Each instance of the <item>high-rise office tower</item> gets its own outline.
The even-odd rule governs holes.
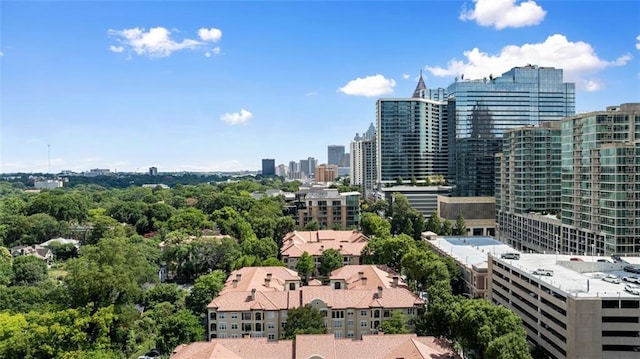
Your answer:
[[[418,180],[423,180],[430,175],[447,175],[447,109],[446,102],[417,97],[406,98],[378,99],[377,104],[377,182],[382,184],[396,182],[401,179],[405,183],[413,179]],[[422,96],[424,92],[424,82],[421,76],[413,96]]]
[[[262,175],[265,176],[275,176],[275,160],[273,159],[262,159]]]
[[[563,70],[554,68],[529,65],[514,68],[497,77],[488,74],[486,78],[478,80],[467,80],[462,77],[447,88],[448,104],[449,181],[455,186],[454,195],[461,196],[493,196],[495,187],[495,165],[494,156],[502,147],[501,139],[504,132],[509,129],[529,125],[536,125],[543,121],[555,121],[575,113],[575,83],[563,83]]]
[[[158,172],[157,167],[150,167],[149,170],[149,175],[152,176],[157,176],[158,174]]]
[[[342,166],[343,158],[345,154],[345,146],[341,145],[329,145],[328,148],[328,165],[331,165]]]
[[[350,176],[351,184],[361,188],[365,196],[375,188],[376,180],[376,142],[375,137],[376,131],[372,122],[366,132],[361,135],[356,134],[354,139],[350,144]]]

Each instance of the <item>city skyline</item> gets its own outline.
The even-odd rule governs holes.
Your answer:
[[[572,2],[474,0],[465,2],[204,2],[172,3],[132,2],[2,2],[0,56],[0,173],[80,171],[102,167],[125,172],[157,167],[159,172],[259,170],[262,158],[274,158],[276,165],[311,156],[326,164],[327,145],[348,145],[355,135],[375,121],[377,98],[410,98],[422,69],[428,88],[448,87],[456,78],[475,79],[499,75],[513,67],[530,64],[563,68],[565,81],[576,83],[576,112],[603,111],[607,106],[640,101],[640,28],[637,23],[640,3],[624,1]],[[615,29],[614,36],[601,28]]]

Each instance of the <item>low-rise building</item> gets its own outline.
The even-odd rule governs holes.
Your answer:
[[[16,257],[26,255],[31,255],[43,260],[49,265],[53,259],[53,253],[49,248],[38,245],[31,245],[29,246],[20,246],[12,247],[10,250],[11,256]]]
[[[392,358],[415,359],[440,358],[461,359],[449,342],[433,337],[419,337],[414,334],[380,335],[363,336],[361,340],[339,339],[331,334],[323,335],[297,335],[295,340],[268,341],[264,338],[222,339],[216,339],[209,342],[198,342],[178,346],[173,352],[171,359],[267,359],[280,358],[303,359],[341,359],[345,358],[358,359],[388,359]]]
[[[338,189],[316,188],[301,190],[296,195],[296,212],[294,216],[298,228],[302,229],[310,222],[317,221],[321,228],[332,228],[336,227],[345,228],[354,228],[359,225],[360,217],[360,200],[361,194],[358,192],[347,192],[339,193]]]
[[[283,267],[273,267],[244,267],[238,270],[232,271],[225,283],[224,287],[219,294],[229,291],[249,291],[252,289],[267,292],[295,290],[301,287],[301,279],[296,271]]]
[[[62,188],[63,186],[63,182],[62,180],[54,179],[43,179],[41,180],[35,180],[34,183],[34,187],[37,189],[51,189]]]
[[[289,269],[295,269],[299,258],[306,252],[313,256],[317,268],[320,264],[319,260],[322,253],[328,249],[334,249],[340,251],[343,257],[343,265],[355,265],[360,264],[360,254],[368,242],[368,237],[357,231],[347,231],[321,230],[319,231],[296,231],[288,233],[283,239],[280,253],[283,260]]]
[[[463,236],[495,236],[496,220],[495,213],[495,197],[454,197],[439,195],[437,197],[438,214],[441,221],[448,220],[454,224],[460,214],[463,217],[467,231]]]

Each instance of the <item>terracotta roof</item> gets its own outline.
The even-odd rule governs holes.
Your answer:
[[[345,282],[347,286],[347,289],[366,288],[371,289],[376,289],[380,286],[384,288],[390,288],[394,287],[394,276],[397,280],[397,286],[407,287],[407,285],[398,273],[394,273],[390,268],[381,268],[380,266],[372,265],[347,265],[333,271],[330,275],[331,281],[337,280],[341,280]]]
[[[347,242],[351,243],[354,242],[367,242],[369,238],[360,232],[356,231],[347,231],[325,230],[321,230],[317,231],[294,231],[287,234],[283,239],[283,245],[289,242],[300,243],[310,243],[324,241]]]
[[[281,292],[265,292],[257,291],[253,294],[249,291],[226,291],[211,301],[207,308],[215,308],[219,311],[248,311],[252,309],[273,310],[281,310],[299,307],[309,303],[316,299],[324,301],[330,308],[347,308],[362,309],[375,307],[392,308],[408,308],[424,304],[423,300],[417,297],[405,287],[389,288],[383,288],[380,297],[378,289],[358,289],[344,290],[334,289],[329,286],[306,286],[297,290]]]
[[[170,359],[271,359],[276,358],[289,359],[293,358],[293,340],[269,341],[265,338],[256,338],[228,339],[215,339],[210,342],[197,342],[186,345],[178,346],[174,351]]]
[[[431,337],[418,337],[414,334],[388,335],[364,335],[362,340],[342,339],[337,339],[331,334],[323,335],[297,335],[295,340],[268,341],[264,338],[215,339],[210,342],[198,342],[179,346],[175,349],[171,359],[268,359],[274,358],[291,359],[306,359],[311,358],[315,355],[325,359],[395,359],[399,358],[408,359],[424,359],[443,358],[460,359],[448,341]]]
[[[364,248],[368,244],[365,242],[359,242],[353,243],[329,241],[324,242],[304,243],[293,243],[288,245],[284,245],[281,251],[281,255],[293,258],[297,258],[301,257],[302,253],[306,252],[313,256],[320,256],[324,250],[331,249],[339,250],[344,255],[359,256]]]
[[[296,272],[285,267],[246,267],[232,272],[226,281],[223,289],[220,293],[231,291],[249,291],[254,288],[258,291],[282,291],[286,290],[285,283],[289,281],[300,282],[300,278]]]

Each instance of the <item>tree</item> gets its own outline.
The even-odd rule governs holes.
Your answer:
[[[23,255],[15,258],[13,261],[13,283],[16,285],[36,285],[46,280],[48,271],[46,263],[42,260],[32,255]]]
[[[13,276],[13,271],[12,266],[13,258],[9,250],[4,247],[0,247],[0,286],[8,285],[11,281]]]
[[[526,336],[523,336],[522,333],[516,332],[510,332],[495,339],[490,342],[487,348],[485,358],[506,359],[532,359],[532,355],[529,350],[529,346],[526,340]]]
[[[290,309],[288,312],[287,320],[283,331],[282,338],[285,339],[294,339],[297,334],[325,334],[327,329],[325,327],[322,315],[319,310],[313,308],[309,303],[301,307]]]
[[[277,257],[279,250],[276,243],[273,239],[269,238],[258,239],[256,238],[250,238],[243,241],[240,246],[243,254],[246,255],[252,255],[257,257],[261,259],[265,259],[271,257]]]
[[[318,269],[320,274],[327,276],[334,270],[342,267],[343,263],[343,257],[339,250],[334,249],[330,248],[323,251],[319,259],[320,265]]]
[[[361,219],[360,224],[363,234],[370,236],[382,237],[386,237],[390,236],[391,224],[385,219],[374,213],[368,212],[362,215]]]
[[[467,230],[464,218],[463,218],[462,214],[459,214],[456,220],[456,224],[455,227],[457,235],[464,236],[468,235],[467,234]]]
[[[416,243],[412,238],[405,234],[403,234],[390,238],[381,238],[375,237],[368,242],[361,254],[361,261],[365,264],[384,264],[399,272],[402,268],[401,261],[403,256],[412,248],[416,248]]]
[[[320,230],[320,225],[318,221],[314,219],[309,222],[304,226],[304,230],[307,231],[316,231]]]
[[[446,236],[451,236],[453,231],[451,222],[447,219],[445,219],[442,224],[442,226],[441,235]]]
[[[206,312],[206,307],[218,294],[224,285],[226,277],[226,273],[220,270],[215,270],[209,274],[203,275],[197,278],[186,300],[186,305],[187,309],[191,310],[194,314],[199,316]]]
[[[407,325],[407,317],[399,311],[393,310],[390,318],[382,321],[379,329],[385,333],[383,334],[405,334],[410,332]]]
[[[442,230],[442,224],[439,218],[438,213],[435,209],[431,214],[428,221],[426,226],[426,230],[437,234],[441,234]]]
[[[204,340],[204,329],[198,317],[186,310],[181,310],[176,313],[167,317],[161,319],[158,324],[156,340],[157,347],[160,352],[165,355],[171,354],[172,350],[180,344],[184,344]]]
[[[313,271],[315,269],[315,265],[313,257],[309,253],[304,251],[296,264],[296,268],[297,272],[303,276],[303,281],[306,285],[308,282],[309,276]]]
[[[143,305],[147,308],[153,308],[156,304],[164,302],[172,303],[181,308],[184,304],[184,300],[186,295],[186,291],[180,288],[174,283],[162,283],[152,287],[145,292],[143,298]]]

